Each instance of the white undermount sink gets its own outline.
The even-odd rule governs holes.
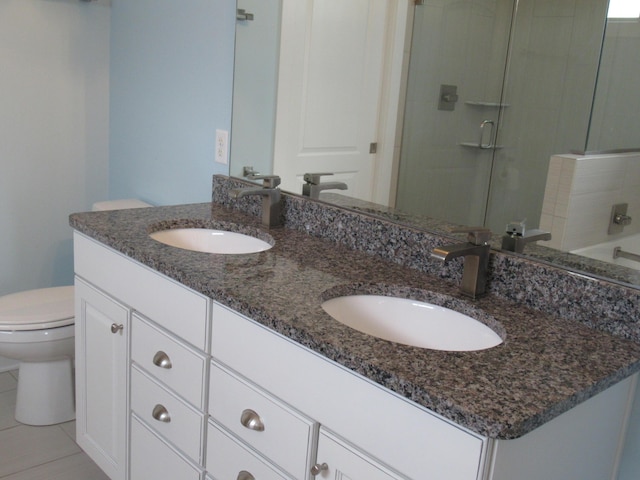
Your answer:
[[[484,323],[456,311],[429,303],[408,299],[375,295],[353,295],[333,298],[322,303],[322,308],[336,320],[358,331],[383,339],[407,345],[435,350],[456,351],[471,351],[487,349],[502,343],[502,338]]]
[[[239,254],[256,253],[270,249],[272,245],[264,240],[248,235],[229,231],[205,228],[177,228],[157,231],[150,234],[151,238],[164,244],[183,249],[200,252],[220,254]]]

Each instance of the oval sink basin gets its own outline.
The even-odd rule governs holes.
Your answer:
[[[502,338],[485,324],[473,318],[450,309],[424,302],[408,299],[375,295],[354,295],[334,298],[322,303],[322,308],[336,320],[358,331],[383,339],[411,346],[437,350],[454,351],[471,351],[487,349],[502,343]]]
[[[182,228],[180,229],[173,229],[163,230],[151,233],[150,237],[155,240],[164,244],[183,249],[200,252],[220,254],[240,254],[255,253],[267,250],[271,248],[271,244],[258,238],[252,236],[229,231],[203,228]]]

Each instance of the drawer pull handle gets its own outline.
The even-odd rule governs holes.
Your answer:
[[[154,355],[153,360],[153,364],[161,368],[167,369],[171,369],[172,365],[171,361],[169,357],[166,353],[162,351],[159,351]]]
[[[329,467],[328,467],[327,463],[325,463],[319,464],[317,463],[311,467],[310,472],[312,476],[316,476],[324,471],[328,471]]]
[[[119,324],[113,323],[110,328],[111,332],[111,333],[115,334],[123,330],[124,326],[123,324]]]
[[[242,471],[240,471],[237,477],[237,480],[255,480],[255,477],[250,473],[244,470]]]
[[[152,417],[156,420],[165,423],[169,423],[171,422],[171,418],[168,411],[167,410],[163,405],[157,404],[154,408],[152,412]]]
[[[240,421],[242,425],[248,429],[256,431],[264,431],[265,427],[259,415],[254,411],[250,409],[246,409],[242,412]]]

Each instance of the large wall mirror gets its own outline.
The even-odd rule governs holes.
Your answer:
[[[347,191],[324,191],[320,198],[435,230],[452,225],[485,225],[496,234],[496,249],[508,223],[525,221],[526,228],[553,231],[553,241],[526,248],[524,254],[629,284],[640,285],[640,262],[623,258],[621,266],[604,263],[582,250],[593,245],[640,235],[640,153],[640,93],[636,88],[640,65],[640,0],[605,0],[491,0],[238,0],[238,12],[230,174],[242,178],[246,168],[282,176],[282,189],[301,194],[304,172],[330,172],[335,175],[322,179],[345,185]],[[607,232],[613,204],[627,203],[626,217],[637,218],[612,236]],[[580,207],[575,219],[567,220],[568,198]],[[640,254],[639,240],[623,249]],[[570,222],[589,228],[569,230]]]

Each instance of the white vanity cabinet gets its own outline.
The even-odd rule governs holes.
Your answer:
[[[210,300],[98,243],[76,232],[74,236],[74,257],[76,276],[76,323],[77,431],[78,443],[112,480],[138,480],[143,478],[172,479],[200,479],[204,477],[204,448],[206,436],[206,406],[209,357],[207,353],[210,328]]]
[[[322,478],[339,480],[344,478],[374,480],[399,480],[403,478],[393,473],[362,452],[336,437],[329,432],[321,428],[319,435],[317,454],[317,462],[312,469],[318,478]]]
[[[317,436],[317,423],[279,400],[260,388],[253,385],[215,362],[211,364],[210,377],[209,414],[213,422],[229,432],[244,445],[257,452],[292,479],[303,479],[308,477]],[[207,460],[207,469],[214,472],[217,466],[216,462]],[[218,447],[210,441],[210,452]],[[215,452],[211,457],[215,459]]]
[[[130,467],[130,473],[129,478],[133,480],[155,479],[180,480],[200,480],[202,476],[201,468],[190,461],[168,445],[165,440],[134,415],[132,415],[131,424],[130,442],[131,446]]]
[[[373,478],[476,480],[481,476],[488,440],[457,426],[300,346],[260,325],[214,302],[212,313],[212,334],[211,352],[215,365],[220,364],[269,395],[315,421],[325,433],[320,436],[319,452],[309,467],[304,478],[311,478],[311,466],[321,467],[324,462],[328,465],[328,470],[318,470],[316,478],[335,478],[336,469],[354,480]],[[215,400],[215,371],[213,367],[209,398]],[[370,468],[377,472],[375,477],[367,477]],[[319,457],[322,452],[327,452],[327,458]],[[337,438],[345,439],[342,445]]]
[[[493,440],[457,425],[253,321],[76,232],[74,247],[76,275],[76,330],[77,442],[113,480],[139,480],[147,478],[174,480],[301,480],[349,478],[353,480],[536,480],[544,478],[595,480],[614,478],[637,377],[628,378],[516,440]]]
[[[81,280],[76,278],[75,287],[76,319],[75,323],[76,373],[76,441],[112,480],[122,480],[126,479],[127,393],[128,363],[129,309]]]

